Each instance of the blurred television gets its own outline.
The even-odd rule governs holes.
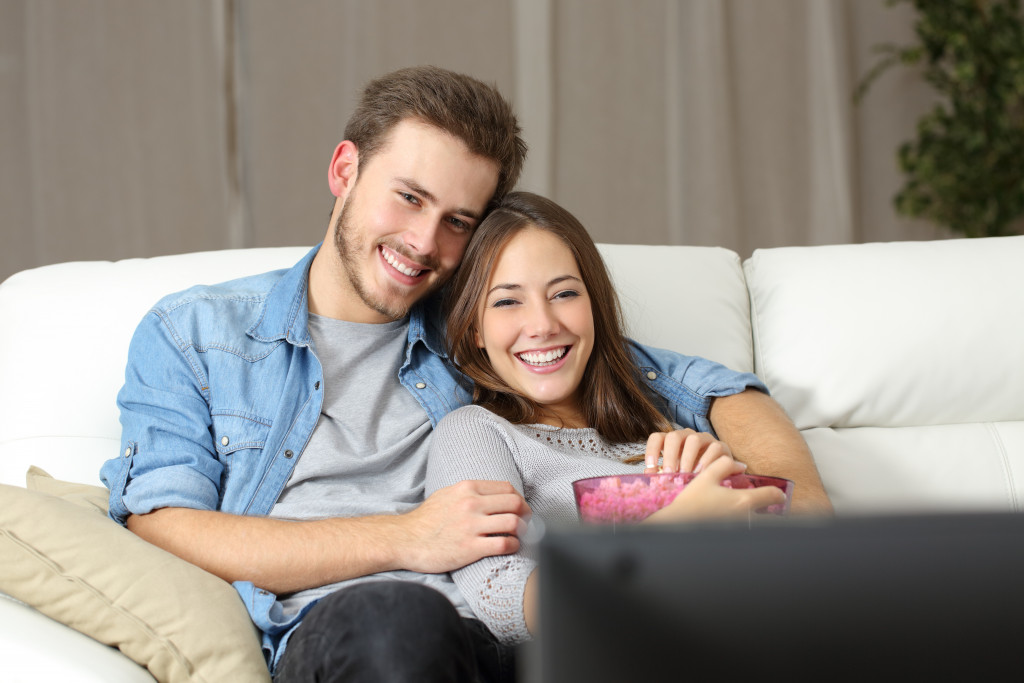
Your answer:
[[[780,518],[764,515],[748,522],[689,525],[548,528],[540,543],[540,617],[538,638],[524,650],[520,679],[532,683],[666,681],[796,680],[861,681],[898,677],[913,680],[1020,680],[1024,673],[1024,516],[1014,512],[839,518]]]

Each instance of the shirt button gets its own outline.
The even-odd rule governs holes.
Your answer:
[[[127,458],[129,457],[131,453],[131,449],[127,447],[124,453],[124,457]]]
[[[649,371],[646,375],[649,380],[654,380],[657,378],[657,374],[653,371]]]
[[[230,440],[228,436],[223,436],[221,439],[221,443],[223,446],[227,446],[229,444]]]
[[[318,390],[320,387],[320,382],[318,381],[316,381],[314,387],[315,390]]]
[[[426,384],[422,382],[419,382],[414,385],[418,389],[422,389],[426,388]]]
[[[284,454],[286,458],[290,459],[291,458],[292,458],[294,454],[292,450],[286,450]]]

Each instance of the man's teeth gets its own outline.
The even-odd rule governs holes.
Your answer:
[[[541,366],[550,365],[563,357],[567,351],[567,347],[560,347],[560,348],[538,353],[532,352],[524,352],[518,355],[519,358],[530,365]]]
[[[423,270],[414,270],[402,264],[388,251],[383,251],[384,258],[390,265],[400,272],[411,277],[417,277]]]

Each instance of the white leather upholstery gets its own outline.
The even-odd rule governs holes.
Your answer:
[[[1024,237],[775,249],[757,251],[745,265],[751,301],[756,371],[804,433],[839,513],[964,508],[1019,510],[1024,499],[1024,389]]]
[[[43,267],[17,273],[0,285],[0,316],[6,333],[0,339],[0,483],[24,486],[28,465],[37,465],[59,479],[99,485],[98,467],[118,449],[120,430],[115,399],[123,381],[128,345],[137,323],[161,296],[195,284],[220,282],[244,275],[291,266],[309,250],[305,246],[273,249],[232,250],[109,262],[75,262]]]
[[[644,343],[714,360],[739,371],[753,371],[749,302],[741,263],[737,253],[724,249],[711,247],[599,245],[616,287],[631,336]]]
[[[803,431],[839,515],[871,512],[982,509],[1020,510],[1024,496],[1024,274],[1024,237],[985,240],[858,245],[761,250],[741,266],[736,253],[714,248],[601,245],[621,298],[631,335],[646,343],[717,360],[739,370],[756,370]],[[116,262],[68,263],[25,271],[0,284],[0,476],[0,483],[22,485],[29,465],[38,465],[60,479],[97,484],[100,464],[118,451],[119,428],[115,397],[121,385],[129,340],[138,321],[161,295],[201,282],[211,283],[292,265],[307,251],[305,247],[212,252]],[[57,636],[38,630],[41,616],[20,605],[0,602],[0,650],[5,667],[64,666],[61,681],[92,681],[90,671],[104,671],[103,681],[120,680],[107,665],[111,650],[85,638],[85,648],[64,647]],[[37,634],[44,651],[20,645],[22,633]],[[43,628],[78,635],[48,619]]]
[[[106,646],[43,615],[35,610],[0,593],[0,680],[8,683],[153,683],[154,679],[147,670],[126,657],[117,649]]]

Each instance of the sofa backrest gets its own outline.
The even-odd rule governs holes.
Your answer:
[[[129,341],[138,322],[161,296],[200,283],[213,283],[293,265],[307,252],[306,246],[281,248],[230,250],[108,262],[73,262],[22,271],[0,285],[0,316],[5,334],[0,335],[0,483],[24,486],[27,467],[35,464],[59,479],[97,484],[100,464],[118,453],[120,430],[115,398],[122,384]],[[735,253],[718,248],[600,245],[620,295],[631,334],[645,343],[708,357],[738,369],[753,370],[748,301],[741,264]]]
[[[1024,236],[982,239],[770,249],[757,251],[744,265],[751,302],[756,371],[804,434],[837,512],[973,509],[1021,510],[1024,499]]]

